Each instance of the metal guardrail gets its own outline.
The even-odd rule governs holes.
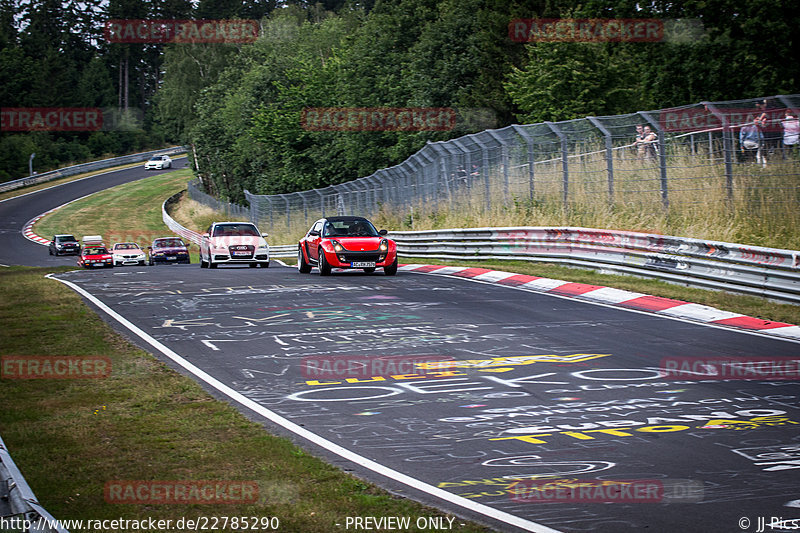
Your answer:
[[[134,154],[76,165],[59,169],[28,177],[6,182],[0,184],[0,193],[61,178],[86,172],[103,169],[125,164],[144,161],[154,155],[174,155],[187,152],[188,147],[177,147],[175,148],[165,149]]]
[[[800,251],[748,246],[730,243],[644,233],[574,227],[504,227],[390,232],[389,236],[396,242],[400,256],[451,259],[511,259],[544,262],[554,262],[608,272],[648,277],[695,287],[736,292],[800,304]],[[178,197],[180,193],[163,202],[162,210],[164,221],[172,231],[196,243],[200,240],[199,234],[181,226],[168,215],[166,206]],[[297,252],[297,244],[270,246],[270,257],[294,257]]]
[[[200,234],[183,226],[176,221],[169,215],[167,207],[172,204],[178,201],[181,195],[186,191],[184,190],[171,196],[164,201],[162,205],[162,220],[169,229],[180,236],[199,246],[201,239]]]
[[[558,263],[616,273],[638,275],[691,286],[743,293],[800,304],[800,251],[746,246],[729,243],[642,233],[572,227],[508,227],[391,232],[389,236],[396,241],[400,256],[451,259],[510,259]]]
[[[198,245],[199,246],[201,239],[200,234],[183,226],[172,218],[168,212],[168,206],[176,202],[185,191],[181,191],[168,198],[162,205],[162,219],[169,229],[178,235]],[[297,253],[297,244],[293,245],[285,245],[269,246],[270,258],[294,257]]]
[[[41,506],[19,470],[13,461],[1,437],[0,439],[0,517],[5,519],[14,518],[27,521],[32,525],[24,530],[25,533],[69,533]]]

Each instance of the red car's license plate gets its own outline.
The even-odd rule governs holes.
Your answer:
[[[374,262],[352,262],[351,265],[352,268],[374,268],[376,267],[376,263]]]

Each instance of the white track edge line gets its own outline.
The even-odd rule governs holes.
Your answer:
[[[61,279],[49,274],[45,278],[53,279],[66,285],[89,300],[110,316],[177,364],[221,393],[238,403],[297,435],[339,456],[381,475],[468,510],[516,527],[536,533],[560,533],[559,531],[453,494],[390,468],[347,449],[294,423],[239,393],[191,363],[164,345],[119,314],[95,296],[73,282]]]

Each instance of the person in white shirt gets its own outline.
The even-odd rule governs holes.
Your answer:
[[[782,151],[784,159],[789,155],[796,153],[798,148],[798,142],[800,135],[800,122],[793,110],[787,109],[785,113],[785,118],[780,122],[783,130],[783,141]]]

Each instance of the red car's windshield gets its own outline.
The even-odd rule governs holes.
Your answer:
[[[107,254],[107,250],[105,248],[101,248],[97,247],[99,248],[88,248],[84,250],[84,255],[94,255]]]
[[[326,223],[323,232],[323,237],[330,237],[363,236],[376,237],[380,235],[372,224],[367,219],[355,218],[353,219],[330,220]]]

